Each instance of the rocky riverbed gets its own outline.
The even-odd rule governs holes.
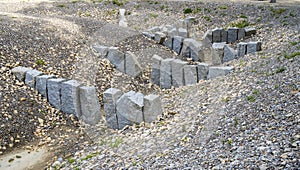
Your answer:
[[[181,1],[86,1],[72,0],[74,1],[12,2],[0,1],[0,74],[0,113],[0,170],[4,165],[1,161],[12,163],[20,158],[8,159],[2,158],[21,147],[32,152],[40,147],[46,147],[52,158],[43,161],[44,166],[49,169],[229,169],[298,169],[300,165],[300,119],[299,115],[300,85],[300,17],[299,12],[300,4],[297,0],[287,3],[278,0],[278,3],[270,4],[266,1],[221,1],[203,2]],[[166,90],[162,90],[149,82],[150,61],[153,53],[164,57],[178,57],[171,51],[142,36],[141,32],[154,26],[165,24],[176,24],[187,16],[195,16],[196,20],[193,26],[195,38],[201,38],[204,32],[215,27],[244,26],[248,25],[257,29],[256,35],[246,40],[263,41],[263,50],[255,54],[250,54],[225,64],[235,67],[235,71],[229,75],[212,80],[201,81],[195,85]],[[11,73],[10,69],[18,65],[32,68],[64,78],[76,78],[97,87],[99,99],[102,105],[102,92],[111,87],[119,88],[125,91],[134,90],[146,94],[153,93],[161,95],[165,113],[156,121],[150,124],[143,124],[116,131],[107,128],[103,119],[97,126],[91,127],[82,123],[74,116],[65,114],[55,109],[35,91],[17,80]],[[96,45],[119,46],[121,50],[130,50],[138,55],[138,60],[143,63],[144,74],[135,79],[117,71],[109,62],[93,52],[91,46]],[[119,8],[127,9],[128,28],[118,28]]]

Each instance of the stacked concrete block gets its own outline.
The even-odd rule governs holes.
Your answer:
[[[61,110],[61,83],[67,80],[63,79],[64,78],[54,78],[52,79],[48,79],[47,84],[48,101],[50,104],[59,110]]]
[[[173,38],[173,42],[172,47],[173,51],[174,51],[178,54],[182,53],[181,52],[182,47],[184,38],[180,36],[174,36]]]
[[[152,58],[152,64],[151,69],[152,67],[151,74],[151,83],[153,84],[160,85],[160,71],[161,61],[163,60],[160,56],[156,55],[155,54]]]
[[[237,40],[240,40],[244,38],[245,36],[245,29],[243,28],[239,28],[238,31],[238,35]]]
[[[261,50],[261,42],[248,42],[247,44],[247,48],[246,53],[249,54],[254,53]]]
[[[227,42],[228,36],[228,32],[226,30],[222,29],[221,32],[221,42]]]
[[[106,118],[106,123],[109,128],[115,129],[119,129],[118,122],[116,107],[117,105],[117,101],[122,95],[123,94],[121,90],[113,88],[109,88],[111,89],[106,90],[103,95],[104,109],[105,114]]]
[[[162,104],[159,96],[151,94],[144,97],[144,110],[143,108],[144,121],[149,123],[155,120],[156,120],[159,115],[162,115],[163,111],[162,108]]]
[[[205,31],[207,32],[204,34],[202,39],[204,39],[202,40],[208,42],[206,43],[210,42],[208,43],[213,43],[213,32],[211,30],[207,30],[209,31]]]
[[[184,71],[184,79],[185,85],[189,85],[196,84],[198,82],[198,78],[197,67],[196,65],[185,65],[183,69]]]
[[[37,70],[28,70],[26,73],[25,80],[25,84],[33,88],[35,87],[36,77],[43,74],[43,73]]]
[[[76,80],[70,80],[68,81],[62,82],[61,87],[61,110],[66,113],[70,114],[74,114],[75,116],[80,117],[81,115],[80,107],[79,92],[79,87],[83,86],[83,83],[80,82]]]
[[[193,39],[189,38],[185,39],[184,39],[182,48],[181,53],[181,55],[185,57],[192,58],[194,62],[195,61],[203,61],[204,59],[204,53],[202,49],[202,44],[199,42]]]
[[[169,33],[167,33],[169,37],[173,37],[177,35],[177,29],[176,28],[172,28],[172,29],[167,32]]]
[[[234,49],[229,46],[230,45],[225,45],[224,48],[224,52],[223,63],[226,62],[233,60],[237,57],[237,54]]]
[[[207,78],[208,73],[209,69],[209,65],[205,63],[198,63],[197,66],[197,71],[198,81],[202,79],[202,80],[206,80]]]
[[[232,43],[236,41],[237,41],[238,37],[238,33],[239,29],[234,27],[230,27],[232,28],[228,28],[227,33],[228,31],[228,36],[227,41],[228,43]]]
[[[116,47],[110,47],[108,50],[107,58],[119,71],[124,72],[125,72],[125,54],[123,52],[119,51],[120,50]]]
[[[96,124],[100,121],[101,117],[100,107],[101,108],[98,98],[96,90],[97,89],[93,86],[83,86],[79,88],[79,96],[80,102],[81,114],[80,118],[85,122],[89,124],[94,125]],[[79,102],[78,105],[79,107]]]
[[[26,72],[32,70],[32,69],[20,66],[13,68],[11,71],[16,77],[19,81],[23,81],[24,82],[26,74]]]
[[[47,80],[51,78],[54,78],[54,75],[40,75],[42,76],[37,76],[36,79],[36,87],[35,87],[38,92],[44,97],[47,98]]]
[[[247,52],[247,43],[243,42],[239,43],[238,44],[237,49],[238,51],[237,56],[238,58],[244,56]]]
[[[160,72],[160,87],[166,89],[167,89],[171,88],[172,84],[172,73],[171,64],[173,60],[174,59],[165,59],[161,61]]]
[[[188,37],[188,33],[186,29],[182,28],[179,28],[178,31],[178,36],[180,36],[186,38]]]
[[[224,76],[233,71],[235,69],[232,67],[209,67],[208,78],[208,79],[212,79],[220,76]]]
[[[166,37],[166,35],[164,33],[160,32],[155,32],[154,40],[158,43],[161,44],[165,41]]]
[[[127,51],[129,52],[126,52],[125,59],[125,73],[135,78],[135,77],[139,76],[142,72],[142,68],[137,60],[136,54],[135,56],[132,52]]]
[[[143,117],[143,110],[144,102],[143,104],[144,96],[143,94],[138,92],[130,91],[121,96],[119,100],[118,98],[116,110],[117,110],[118,123],[119,129],[123,129],[126,125],[133,125],[133,124],[142,122],[144,120]]]
[[[222,38],[222,33],[223,29],[221,28],[216,28],[212,30],[212,38],[213,42],[221,42]]]
[[[212,63],[214,65],[218,65],[222,64],[223,60],[224,53],[224,49],[225,43],[213,43],[212,48],[213,48]]]
[[[169,36],[168,35],[166,39],[163,43],[163,45],[167,47],[172,50],[173,49],[172,45],[173,47],[173,38]]]
[[[252,27],[248,27],[250,28],[245,28],[245,36],[248,37],[252,36],[252,35],[256,34],[256,29]]]
[[[173,59],[175,60],[172,60],[171,65],[172,69],[171,67],[172,72],[171,76],[172,80],[172,85],[175,87],[183,86],[184,84],[184,74],[183,70],[184,66],[188,64],[187,62],[177,59]]]

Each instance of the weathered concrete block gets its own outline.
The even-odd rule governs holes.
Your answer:
[[[238,51],[237,54],[238,52],[237,56],[238,58],[244,56],[246,53],[247,47],[247,43],[241,42],[242,43],[238,43],[237,50]]]
[[[245,36],[248,37],[252,35],[256,34],[256,29],[252,27],[247,27],[249,28],[245,28]]]
[[[108,47],[104,46],[95,46],[93,47],[97,52],[98,53],[99,53],[101,57],[105,57],[103,58],[107,57],[108,51]]]
[[[83,86],[79,88],[80,103],[81,111],[81,116],[80,118],[85,122],[89,124],[94,125],[98,123],[100,121],[101,117],[100,106],[101,108],[97,94],[96,89],[94,86]]]
[[[237,54],[234,49],[227,45],[225,45],[224,48],[224,52],[223,63],[226,62],[233,60],[237,57]]]
[[[213,47],[212,63],[214,65],[218,65],[222,64],[223,60],[224,52],[224,47],[226,43],[213,43],[212,47]]]
[[[106,120],[106,122],[107,126],[113,129],[117,129],[119,128],[118,125],[117,110],[116,112],[117,101],[122,95],[123,94],[121,90],[113,88],[110,88],[105,91],[103,95],[104,109]]]
[[[254,53],[261,50],[261,42],[248,42],[247,44],[247,48],[246,52],[247,54]]]
[[[178,59],[174,59],[171,63],[172,71],[172,85],[175,87],[183,86],[184,84],[184,76],[183,67],[187,64],[189,63]]]
[[[144,113],[143,111],[144,117],[144,121],[147,122],[151,122],[155,120],[156,120],[157,117],[163,113],[161,100],[159,96],[151,94],[144,97]]]
[[[118,120],[119,128],[120,129],[124,128],[124,125],[128,124],[141,123],[143,120],[143,110],[144,102],[143,104],[144,96],[143,94],[138,92],[131,91],[126,93],[119,98],[117,102],[117,108],[116,106]]]
[[[228,36],[227,41],[228,43],[232,43],[236,41],[237,41],[238,37],[238,28],[232,27],[230,28],[228,28],[227,33],[228,31],[228,35],[227,38]]]
[[[185,57],[189,57],[193,59],[193,61],[203,61],[204,59],[204,53],[202,49],[202,44],[199,42],[195,40],[190,38],[185,38],[187,39],[184,39],[182,48],[181,53],[181,55]]]
[[[164,42],[163,41],[163,45],[167,47],[172,50],[173,49],[172,44],[173,46],[173,38],[168,36]]]
[[[44,97],[47,98],[47,80],[51,78],[54,78],[54,75],[40,75],[42,76],[37,76],[36,79],[36,87],[35,87],[38,92]]]
[[[19,81],[23,81],[24,82],[25,80],[26,72],[32,70],[32,69],[20,66],[13,68],[11,71],[16,77]]]
[[[198,82],[197,67],[196,65],[185,65],[183,69],[184,69],[184,79],[185,85],[189,85],[196,84]]]
[[[50,104],[56,108],[56,109],[61,110],[61,83],[67,80],[63,79],[64,78],[54,78],[52,79],[48,79],[47,82],[47,88],[48,100]]]
[[[222,39],[221,34],[223,30],[222,28],[216,28],[212,30],[212,38],[213,36],[212,40],[214,40],[211,42],[221,42]]]
[[[171,64],[173,60],[174,59],[165,59],[161,61],[160,72],[160,87],[163,88],[167,89],[171,88],[172,84],[172,76],[171,78],[172,74]]]
[[[205,63],[198,63],[197,65],[198,77],[198,81],[202,79],[205,80],[206,80],[208,75],[209,69],[209,65]]]
[[[28,70],[26,73],[25,80],[25,84],[33,88],[35,87],[35,84],[36,80],[35,80],[37,76],[42,75],[43,73],[37,70]]]
[[[161,44],[165,41],[166,37],[166,35],[164,33],[160,32],[155,32],[155,36],[154,39],[157,43]]]
[[[173,37],[177,35],[177,29],[176,28],[172,28],[172,29],[168,31],[168,35],[169,37]]]
[[[244,38],[245,36],[245,29],[243,28],[239,28],[238,31],[238,38],[236,39],[240,40]]]
[[[155,35],[153,33],[147,32],[142,32],[143,35],[151,39],[154,39]]]
[[[80,103],[79,96],[79,87],[83,86],[83,83],[80,82],[76,80],[68,80],[70,81],[63,82],[61,85],[61,100],[62,106],[61,110],[66,113],[71,114],[73,114],[78,117],[81,117]]]
[[[227,75],[229,73],[235,69],[232,67],[209,67],[208,79],[212,79],[216,77],[223,76]]]
[[[119,51],[120,50],[116,47],[111,47],[108,49],[108,53],[107,58],[119,71],[124,72],[125,72],[125,54],[123,52]]]
[[[178,36],[174,36],[173,40],[173,44],[172,47],[173,51],[174,51],[178,54],[182,53],[181,52],[183,41],[184,40],[183,37]]]
[[[135,78],[136,77],[140,75],[141,75],[142,71],[142,68],[137,59],[136,55],[131,52],[127,51],[125,57],[125,73]]]
[[[160,85],[160,71],[161,61],[163,60],[160,56],[156,55],[155,54],[152,58],[152,64],[151,68],[152,66],[151,75],[151,83],[153,84]]]
[[[207,30],[205,34],[204,34],[202,39],[204,40],[202,41],[206,41],[208,43],[213,43],[213,37],[212,32],[213,34],[212,30],[208,30],[208,32]]]
[[[187,30],[183,28],[179,28],[178,31],[178,35],[182,37],[187,38],[188,36]]]
[[[227,37],[228,39],[227,35],[228,37],[228,32],[226,30],[222,29],[221,32],[221,42],[227,42]]]

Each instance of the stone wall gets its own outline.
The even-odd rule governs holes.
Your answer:
[[[123,94],[122,90],[111,88],[105,91],[103,95],[104,108],[106,119],[107,126],[114,129],[122,129],[128,125],[138,124],[142,122],[151,122],[157,119],[158,115],[162,115],[162,105],[160,97],[152,94],[145,96],[142,93],[131,91]]]
[[[96,88],[92,86],[85,86],[83,83],[76,80],[68,80],[61,78],[57,78],[53,75],[46,75],[41,72],[40,71],[24,67],[19,66],[12,69],[12,73],[14,74],[19,81],[23,81],[27,85],[36,89],[43,97],[47,98],[48,101],[52,106],[61,111],[68,114],[73,114],[84,121],[84,122],[89,124],[94,125],[99,122],[101,117],[100,106],[99,100],[97,95]]]

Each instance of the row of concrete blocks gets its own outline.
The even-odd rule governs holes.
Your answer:
[[[209,30],[205,33],[203,38],[205,38],[209,39],[211,43],[220,42],[233,43],[237,41],[238,40],[244,39],[245,37],[249,37],[252,35],[256,34],[256,29],[251,27],[247,28],[242,28],[230,27],[226,30],[222,28],[216,28],[212,30]]]
[[[168,89],[172,87],[176,87],[195,84],[202,79],[211,79],[220,76],[224,76],[235,69],[232,67],[212,67],[205,63],[199,63],[196,65],[188,65],[188,62],[177,59],[162,59],[159,55],[154,55],[152,58],[151,82],[160,86],[161,88]]]
[[[133,53],[128,51],[125,53],[121,52],[118,47],[117,47],[96,46],[92,47],[103,57],[108,59],[110,62],[112,64],[120,71],[134,78],[138,76],[142,73],[142,68],[137,59],[137,56]]]
[[[27,85],[31,87],[36,89],[43,97],[47,98],[48,101],[52,106],[61,111],[68,114],[73,114],[84,121],[86,123],[94,125],[100,121],[101,115],[100,109],[100,105],[95,86],[85,86],[83,83],[76,80],[68,80],[61,78],[57,78],[53,75],[46,75],[41,72],[37,70],[19,66],[11,70],[18,80],[23,82]]]
[[[151,94],[146,96],[139,92],[130,91],[124,94],[123,94],[121,90],[114,88],[110,88],[104,92],[103,98],[104,104],[104,109],[106,118],[106,122],[107,126],[113,129],[123,129],[126,125],[130,126],[134,124],[138,124],[142,122],[151,122],[157,119],[158,115],[162,115],[162,106],[160,97],[156,95]]]

